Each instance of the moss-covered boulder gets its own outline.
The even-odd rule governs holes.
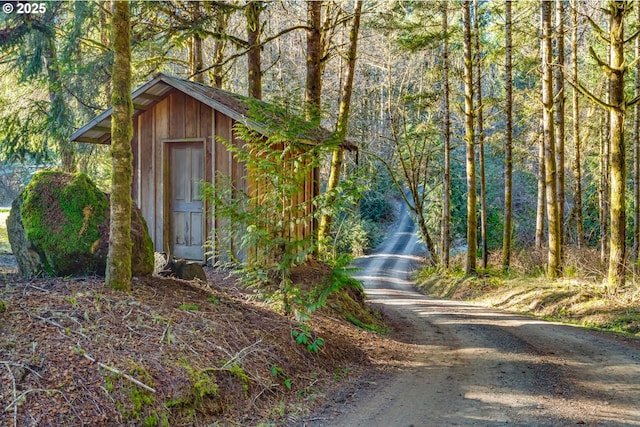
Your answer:
[[[109,228],[109,198],[84,174],[73,175],[59,172],[45,171],[35,175],[29,184],[13,203],[10,215],[7,221],[7,228],[10,243],[21,273],[24,277],[32,277],[41,274],[57,276],[92,274],[104,275],[108,248]],[[146,224],[139,210],[134,206],[132,210],[132,232],[133,248],[132,273],[138,276],[151,274],[153,270],[153,246],[147,230]]]

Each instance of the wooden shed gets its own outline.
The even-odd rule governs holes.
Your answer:
[[[144,214],[156,251],[168,251],[176,257],[204,262],[208,261],[206,254],[210,249],[218,260],[224,260],[229,250],[236,252],[232,241],[223,238],[228,234],[224,223],[215,220],[210,207],[200,199],[200,182],[212,182],[218,173],[230,177],[239,188],[247,189],[246,167],[235,159],[218,137],[237,144],[244,144],[236,137],[233,127],[238,121],[253,126],[247,116],[249,107],[248,98],[215,88],[160,73],[132,93],[134,108],[132,149],[134,157],[134,173],[131,197]],[[111,109],[104,112],[76,131],[71,137],[71,141],[101,144],[110,144]],[[316,170],[310,173],[295,203],[305,203],[312,209],[311,199],[316,196],[318,175]],[[297,233],[307,236],[313,233],[313,222],[309,220],[300,225]],[[325,131],[318,134],[316,143],[330,134]],[[214,242],[214,248],[205,248],[206,242]]]

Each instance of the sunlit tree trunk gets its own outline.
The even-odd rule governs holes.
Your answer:
[[[476,58],[476,95],[478,104],[476,109],[477,115],[477,125],[478,129],[477,136],[479,159],[480,197],[481,240],[482,260],[482,267],[486,270],[488,259],[487,226],[486,178],[485,173],[484,131],[483,114],[482,83],[482,54],[480,46],[479,23],[479,13],[478,0],[473,0],[474,14],[474,39]]]
[[[475,149],[474,119],[473,90],[474,83],[473,74],[472,44],[471,27],[470,0],[464,0],[462,6],[463,20],[464,57],[465,119],[466,161],[467,199],[467,246],[466,269],[466,274],[474,274],[476,270],[477,238],[477,226],[476,207],[477,203],[476,186]]]
[[[598,191],[599,195],[599,211],[600,233],[600,256],[603,263],[607,261],[608,226],[609,200],[608,196],[609,192],[609,142],[607,136],[606,126],[608,125],[609,120],[601,119],[599,129],[599,171],[600,173]],[[610,113],[606,112],[607,116]]]
[[[130,14],[128,1],[114,1],[114,8],[112,18],[112,27],[114,58],[112,77],[112,88],[111,103],[113,108],[111,130],[112,178],[110,205],[110,233],[106,272],[106,283],[113,288],[126,291],[131,291],[131,260],[132,256],[131,229],[131,187],[133,171],[131,144],[133,133],[132,119],[133,107],[131,96],[131,60],[130,37]]]
[[[579,108],[579,92],[573,87],[572,94],[573,135],[575,155],[574,166],[573,168],[575,181],[574,194],[574,216],[576,224],[576,243],[579,248],[583,248],[585,244],[584,237],[584,226],[582,210],[582,175],[581,152],[581,146]],[[572,10],[572,78],[574,82],[578,81],[578,7],[577,0],[574,0]]]
[[[443,42],[443,57],[442,76],[444,89],[443,98],[443,116],[444,160],[443,193],[442,228],[441,238],[442,264],[445,268],[449,268],[450,246],[451,188],[451,126],[449,99],[449,57],[448,34],[448,0],[443,0],[442,5],[442,33],[444,37]]]
[[[333,149],[329,180],[328,180],[326,192],[328,197],[327,204],[330,208],[335,203],[337,195],[335,193],[339,183],[340,175],[344,158],[344,149],[341,144],[345,139],[347,134],[353,84],[355,74],[357,45],[362,6],[362,0],[357,0],[354,14],[353,23],[350,33],[350,43],[349,50],[347,54],[347,75],[339,108],[339,113],[336,128],[337,139],[339,144]],[[322,215],[319,223],[318,232],[318,237],[319,251],[321,254],[325,251],[324,242],[330,233],[333,214],[331,211]]]
[[[552,47],[552,41],[553,35],[551,25],[551,14],[552,3],[548,0],[541,0],[542,22],[542,43],[541,47],[542,59],[542,95],[543,117],[543,135],[545,151],[545,188],[547,208],[548,228],[548,266],[547,274],[549,278],[555,278],[559,276],[561,267],[561,253],[560,222],[557,197],[557,175],[555,153],[555,146],[553,113],[554,109],[553,90]]]
[[[503,236],[502,266],[505,271],[510,267],[511,248],[512,240],[512,199],[513,185],[512,176],[513,166],[512,159],[513,137],[513,100],[512,77],[512,21],[511,0],[505,0],[505,45],[506,49],[505,56],[505,114],[506,118],[505,139],[505,173],[504,196],[504,223]]]
[[[613,1],[609,3],[610,29],[609,33],[611,50],[609,70],[608,75],[609,79],[611,112],[610,117],[611,191],[610,224],[611,228],[608,279],[608,286],[613,289],[625,284],[625,198],[626,182],[624,132],[625,107],[624,90],[625,59],[624,54],[624,16],[628,6],[626,1]]]
[[[245,12],[247,23],[247,33],[249,49],[247,56],[248,68],[248,92],[249,96],[258,99],[262,99],[262,78],[261,59],[260,36],[261,32],[260,15],[262,7],[262,1],[251,0],[246,6]]]
[[[556,53],[555,76],[554,82],[555,86],[554,101],[555,99],[555,133],[557,176],[557,182],[556,187],[557,193],[558,213],[560,233],[559,235],[560,243],[560,259],[563,260],[564,240],[565,200],[565,171],[564,167],[565,161],[565,100],[564,77],[564,65],[565,61],[564,46],[564,0],[556,0],[556,6],[554,39],[556,43]]]
[[[110,47],[112,42],[111,29],[111,23],[107,12],[111,10],[110,4],[112,0],[101,0],[99,10],[99,25],[100,41],[102,45],[106,47]],[[105,84],[105,93],[110,95],[111,91],[111,82],[108,78]]]
[[[544,138],[541,130],[540,132],[538,146],[538,154],[537,158],[538,162],[537,189],[536,221],[535,246],[540,249],[545,245],[545,239],[544,235],[545,227],[545,212],[546,208],[545,185],[545,178],[546,174],[545,165],[545,161]],[[540,130],[542,129],[542,123],[540,123]]]
[[[601,169],[602,173],[601,177],[602,195],[601,230],[601,258],[602,262],[606,262],[609,252],[608,248],[610,228],[610,211],[611,201],[610,197],[611,185],[611,179],[610,175],[611,169],[611,143],[610,139],[611,125],[611,112],[607,109],[604,124],[601,128],[601,159],[603,165]],[[607,87],[606,92],[606,103],[611,104],[611,82],[608,78],[606,82]],[[607,62],[610,63],[612,54],[611,50],[613,48],[609,44]]]
[[[634,138],[633,142],[634,156],[634,175],[633,179],[634,185],[634,241],[633,246],[634,271],[637,275],[640,270],[640,259],[639,255],[640,249],[640,105],[636,104],[634,107]],[[636,98],[640,96],[640,60],[636,65],[634,70],[635,76],[635,82],[634,94]],[[635,57],[640,59],[640,37],[636,37],[635,42]],[[635,6],[636,22],[640,23],[640,2],[636,2]]]

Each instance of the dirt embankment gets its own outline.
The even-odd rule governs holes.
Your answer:
[[[163,278],[136,279],[131,295],[108,289],[100,278],[65,278],[24,280],[15,274],[15,267],[5,265],[0,273],[0,298],[6,305],[0,315],[0,426],[104,426],[127,425],[171,426],[280,424],[301,419],[336,389],[360,380],[364,373],[384,369],[384,361],[402,352],[374,333],[357,328],[330,310],[315,315],[309,329],[291,317],[284,316],[269,306],[255,301],[254,295],[238,288],[234,278],[214,270],[208,271],[208,286],[198,286],[183,281]],[[294,339],[291,331],[306,335],[309,343],[321,338],[317,353]],[[314,266],[298,274],[299,279],[319,278],[327,272]],[[334,306],[358,305],[358,301],[348,298]]]
[[[455,300],[472,302],[486,306],[563,322],[640,337],[640,288],[634,283],[614,293],[608,293],[602,284],[591,279],[562,279],[550,281],[542,277],[534,277],[520,276],[506,279],[498,272],[476,277],[466,277],[461,274],[452,274],[444,277],[439,275],[427,276],[418,279],[418,288],[430,296]]]

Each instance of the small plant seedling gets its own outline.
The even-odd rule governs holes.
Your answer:
[[[292,330],[291,334],[298,344],[302,345],[306,345],[309,352],[318,353],[320,347],[324,346],[324,341],[322,338],[318,337],[314,339],[312,335],[311,330],[309,326],[301,323],[298,328]]]
[[[199,310],[199,306],[194,304],[181,304],[179,308],[183,310],[192,311],[197,311]]]
[[[281,378],[282,380],[283,385],[290,391],[292,387],[292,383],[291,379],[284,371],[281,367],[275,364],[270,367],[270,371],[272,375],[272,376]]]

